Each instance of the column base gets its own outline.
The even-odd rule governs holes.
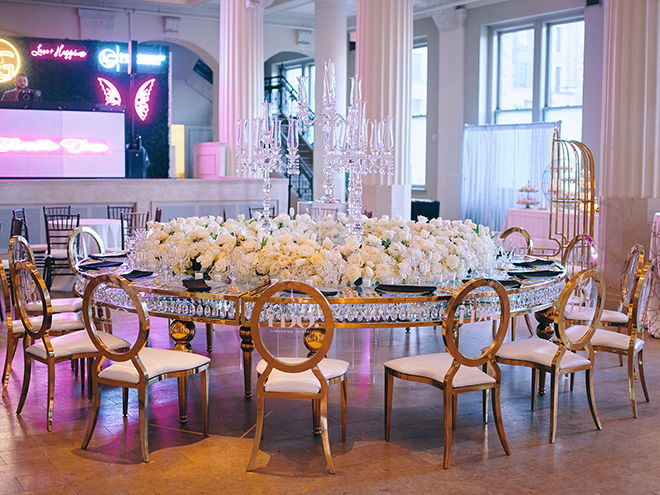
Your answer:
[[[411,216],[411,201],[412,197],[410,184],[400,185],[371,185],[363,184],[363,210],[373,211],[373,217],[379,217],[385,215],[392,217],[399,215],[408,221]]]

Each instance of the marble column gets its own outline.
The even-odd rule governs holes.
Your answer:
[[[660,11],[659,0],[610,0],[606,3],[604,83],[601,136],[600,197],[599,266],[606,278],[609,306],[619,297],[619,283],[625,257],[633,243],[644,244],[648,254],[653,214],[660,209],[660,30]]]
[[[323,83],[324,63],[331,59],[335,64],[336,90],[337,112],[341,115],[346,115],[347,73],[347,9],[346,0],[315,0],[315,48],[314,55],[316,71],[315,94],[316,107],[314,112],[321,113],[323,101]],[[314,199],[324,196],[323,183],[324,179],[323,166],[324,149],[323,144],[323,132],[321,122],[316,122],[315,127],[314,172]],[[343,201],[345,197],[345,174],[335,174],[334,189],[334,196]]]
[[[412,0],[358,0],[357,21],[356,74],[362,78],[362,94],[366,104],[366,114],[368,119],[380,119],[390,116],[394,119],[395,167],[394,175],[367,175],[364,179],[363,205],[365,209],[373,211],[374,215],[399,215],[410,219],[411,198],[410,141],[411,113],[411,67],[413,32],[413,9]]]
[[[220,47],[218,84],[219,88],[219,142],[227,144],[226,176],[246,176],[241,170],[235,155],[236,149],[237,119],[258,118],[264,97],[263,46],[263,18],[264,0],[221,0],[220,5]]]

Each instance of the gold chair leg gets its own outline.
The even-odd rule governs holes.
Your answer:
[[[212,353],[213,349],[213,324],[209,323],[206,323],[206,333],[207,351],[208,353]]]
[[[633,413],[633,417],[637,419],[637,409],[635,393],[634,386],[634,363],[635,365],[634,357],[629,355],[627,360],[628,362],[628,373],[629,391],[630,397]]]
[[[551,374],[551,407],[550,426],[550,430],[549,439],[550,443],[554,443],[556,436],[557,421],[558,401],[558,386],[559,382],[557,374],[554,370]]]
[[[81,395],[85,396],[84,395],[85,393],[85,373],[86,369],[85,362],[85,358],[80,358],[79,361],[80,375],[80,379]]]
[[[513,316],[510,321],[511,327],[511,341],[515,341],[516,333],[517,321],[517,317]]]
[[[204,432],[204,436],[207,437],[209,436],[209,376],[208,369],[207,369],[200,372],[201,385],[202,399],[202,415]]]
[[[535,412],[537,400],[537,390],[539,378],[540,370],[536,368],[532,368],[532,381],[531,388],[532,386],[531,395],[531,410]]]
[[[500,402],[500,390],[499,386],[493,387],[493,395],[492,393],[493,401],[493,413],[495,421],[496,427],[502,446],[504,450],[507,455],[511,455],[511,451],[509,446],[507,440],[503,425],[502,418]]]
[[[312,399],[312,405],[313,427],[313,435],[317,435],[321,434],[320,419],[320,404],[318,399]]]
[[[128,410],[128,409],[129,387],[123,387],[122,392],[122,402],[123,416],[127,416]]]
[[[92,373],[94,358],[89,357],[91,358],[87,358],[87,372],[88,380],[87,378],[88,386],[88,400],[90,401],[92,400],[93,390],[93,386]]]
[[[179,404],[179,409],[180,415],[179,420],[181,424],[187,423],[187,408],[188,386],[188,377],[186,376],[176,378],[178,379]]]
[[[595,424],[598,430],[602,430],[602,426],[597,412],[594,393],[593,382],[592,369],[585,370],[586,376],[586,383],[588,398],[589,405],[592,416]]]
[[[55,375],[55,371],[54,362],[50,359],[47,364],[48,368],[48,381],[47,414],[47,429],[49,432],[52,431],[52,425],[53,409],[54,397]]]
[[[31,375],[31,371],[32,361],[28,356],[28,355],[24,353],[24,373],[22,389],[16,414],[20,415],[25,403],[29,387]]]
[[[341,422],[342,434],[342,442],[346,441],[347,412],[347,411],[347,378],[342,380],[340,394],[341,392],[341,414],[342,418]]]
[[[251,471],[254,465],[258,453],[262,435],[263,430],[264,418],[264,398],[257,393],[257,420],[254,440],[252,453],[247,467],[247,471]]]
[[[320,415],[321,431],[322,441],[326,459],[328,465],[329,471],[333,474],[335,474],[335,469],[331,454],[328,430],[328,420],[327,415],[328,403],[327,388],[326,393],[324,397],[320,399]]]
[[[453,428],[452,430],[453,419],[452,421],[453,399],[451,392],[445,389],[443,392],[444,398],[443,402],[444,414],[444,462],[443,466],[445,470],[449,467]]]
[[[455,430],[456,428],[457,406],[457,400],[458,396],[454,393],[452,396],[452,429]]]
[[[638,360],[638,370],[639,374],[640,382],[642,386],[646,402],[649,402],[649,397],[645,380],[643,362],[643,349],[639,351],[637,358]]]
[[[534,333],[529,314],[525,314],[524,317],[526,324],[527,327],[530,334],[530,335],[534,335]]]
[[[140,431],[140,435],[142,455],[144,462],[149,462],[148,441],[148,386],[145,385],[138,388],[139,415]]]
[[[488,423],[489,407],[488,405],[490,388],[487,388],[482,391],[482,419],[485,425]],[[484,364],[482,367],[484,373],[488,372],[487,371],[487,364]]]
[[[392,408],[393,390],[394,376],[386,371],[385,374],[385,394],[384,398],[385,402],[385,432],[384,430],[385,437],[385,441],[389,441],[390,439],[391,416]]]
[[[18,339],[14,338],[9,338],[7,341],[6,357],[5,364],[3,371],[2,380],[3,385],[2,396],[4,398],[6,394],[8,386],[9,379],[11,372],[11,365],[17,349]]]
[[[100,407],[101,389],[101,385],[97,383],[94,389],[92,400],[92,409],[89,420],[88,425],[81,447],[84,451],[88,446],[96,426],[99,414]]]

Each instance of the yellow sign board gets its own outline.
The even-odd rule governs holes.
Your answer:
[[[9,42],[3,39],[0,39],[0,83],[2,83],[13,80],[19,71],[21,63],[20,56],[15,47]]]

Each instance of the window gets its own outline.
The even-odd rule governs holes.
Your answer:
[[[516,26],[493,30],[493,86],[494,92],[492,121],[497,124],[562,121],[561,134],[563,139],[581,139],[584,42],[584,19],[567,19],[545,19],[536,21],[533,25]]]
[[[413,48],[412,61],[412,94],[411,111],[412,115],[410,152],[411,170],[411,180],[413,186],[424,187],[426,183],[426,163],[427,89],[428,51],[426,44],[422,46],[418,45]]]

